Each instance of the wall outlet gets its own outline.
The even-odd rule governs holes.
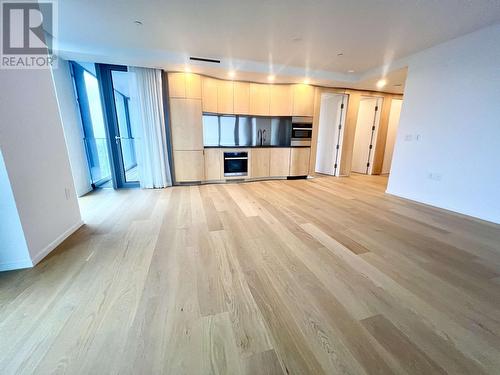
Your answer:
[[[421,136],[422,135],[419,134],[415,135],[415,139],[416,141],[420,141],[421,140]]]
[[[413,140],[413,135],[411,134],[407,134],[404,139],[407,143],[408,142]]]
[[[437,181],[441,181],[442,179],[442,175],[439,173],[430,172],[428,173],[428,177],[430,180]]]

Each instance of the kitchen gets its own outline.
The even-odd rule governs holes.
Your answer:
[[[200,181],[220,181],[242,179],[304,177],[308,175],[309,167],[315,90],[313,86],[303,84],[287,85],[273,85],[221,80],[189,73],[168,73],[168,89],[170,101],[172,140],[175,176],[178,183],[190,183]]]
[[[173,168],[176,184],[184,184],[277,178],[304,178],[323,171],[316,166],[317,153],[321,157],[322,148],[318,149],[318,129],[320,125],[321,101],[322,94],[336,94],[346,96],[345,103],[342,102],[343,119],[343,147],[328,144],[326,148],[339,154],[339,166],[333,175],[348,175],[353,152],[356,126],[362,98],[377,95],[380,99],[380,120],[377,124],[381,138],[371,140],[378,145],[370,145],[373,164],[370,174],[380,174],[385,148],[385,137],[392,99],[400,99],[402,95],[346,89],[338,89],[315,86],[305,83],[281,84],[268,84],[218,79],[187,72],[171,72],[163,74],[169,99],[171,137],[173,153]]]

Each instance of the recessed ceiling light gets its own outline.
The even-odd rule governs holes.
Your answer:
[[[347,73],[354,73],[355,71],[351,69],[347,71],[349,72]]]
[[[230,78],[234,78],[236,76],[236,72],[234,71],[230,71],[229,70],[228,75]]]
[[[138,26],[142,26],[143,24],[143,22],[138,20],[136,20],[135,19],[134,24]]]
[[[380,79],[376,84],[377,87],[379,88],[383,88],[387,83],[386,79]]]
[[[273,75],[268,75],[267,79],[269,80],[267,81],[274,81],[275,80],[275,76]]]
[[[310,79],[309,78],[305,78],[303,81],[303,83],[307,85],[310,84]]]

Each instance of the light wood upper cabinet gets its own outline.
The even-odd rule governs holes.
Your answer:
[[[270,177],[270,150],[272,149],[266,148],[261,149],[252,149],[250,159],[251,170],[250,177],[256,178],[259,177]]]
[[[292,116],[313,116],[314,108],[314,87],[309,85],[303,84],[297,84],[292,86],[293,96],[293,103]]]
[[[218,80],[211,78],[203,77],[202,82],[202,98],[203,112],[217,113],[217,88]]]
[[[168,73],[168,80],[169,98],[185,98],[186,96],[185,73]]]
[[[203,136],[201,100],[197,99],[192,99],[172,98],[170,101],[171,127],[172,135],[172,144],[174,150],[203,150]]]
[[[250,98],[250,84],[246,82],[233,82],[234,102],[234,114],[250,114],[250,104],[249,106]]]
[[[262,84],[250,83],[250,113],[253,115],[268,116],[270,113],[270,85]]]
[[[200,76],[187,73],[169,73],[169,91],[171,97],[198,98],[198,94],[202,97],[203,112],[226,114],[234,114],[264,116],[313,116],[314,104],[314,94],[315,90],[313,86],[302,84],[288,85],[290,84],[274,85],[223,80],[206,77],[200,78]],[[196,84],[197,79],[200,83]]]
[[[186,91],[186,98],[199,99],[201,99],[201,78],[199,75],[191,73],[185,73]]]
[[[214,180],[222,180],[222,153],[221,149],[216,148],[204,149],[204,156],[205,176],[205,180],[209,181]]]
[[[270,90],[270,116],[291,116],[292,112],[292,108],[293,100],[292,90],[290,85],[271,85]]]
[[[178,182],[185,182],[200,181],[204,180],[204,157],[203,150],[196,151],[173,151],[175,174],[175,180]]]
[[[233,100],[234,96],[233,87],[233,82],[231,81],[217,80],[217,112],[223,114],[234,114]]]
[[[274,176],[278,177],[287,176],[289,175],[290,159],[290,148],[270,148],[270,173],[269,171],[270,176]]]
[[[310,148],[291,148],[290,159],[290,171],[289,176],[303,176],[308,175],[309,165],[310,152]]]
[[[184,98],[201,99],[201,78],[199,75],[191,73],[169,73],[168,76],[169,98]]]

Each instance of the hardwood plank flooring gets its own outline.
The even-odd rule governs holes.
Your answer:
[[[234,184],[177,187],[161,190],[98,191],[80,199],[85,225],[33,269],[0,273],[0,374],[354,374],[499,374],[500,366],[500,226],[384,194],[387,177],[354,175],[348,178],[319,177],[309,180],[271,181]]]

